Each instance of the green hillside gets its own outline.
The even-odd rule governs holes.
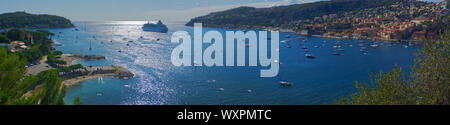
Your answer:
[[[324,1],[311,3],[290,5],[288,6],[281,6],[269,8],[240,7],[220,12],[216,12],[203,16],[194,18],[189,21],[186,25],[192,27],[193,23],[202,22],[204,26],[211,27],[234,27],[249,26],[253,27],[268,26],[277,26],[293,21],[304,19],[308,19],[313,18],[319,16],[330,14],[336,14],[339,16],[345,12],[390,5],[400,1],[406,1],[404,0],[333,0],[329,1]]]
[[[12,13],[8,13],[0,14],[0,27],[1,29],[10,28],[67,28],[74,27],[74,26],[71,22],[71,21],[63,17],[51,15],[39,15],[31,14],[24,12],[16,12]]]

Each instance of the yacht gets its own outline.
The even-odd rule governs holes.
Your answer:
[[[291,86],[293,84],[291,82],[285,81],[280,81],[280,84],[284,86]]]
[[[167,33],[168,31],[168,27],[159,20],[155,25],[155,23],[151,23],[149,22],[143,25],[142,29],[145,31],[152,32]]]
[[[310,59],[314,59],[316,57],[312,54],[305,54],[305,58],[306,57]]]
[[[377,44],[373,44],[369,46],[372,46],[370,47],[376,48],[380,46]]]
[[[286,48],[292,48],[292,46],[288,45],[287,44]]]
[[[334,55],[339,56],[343,54],[339,53],[336,52],[331,54]]]

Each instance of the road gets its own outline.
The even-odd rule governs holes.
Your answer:
[[[27,68],[27,72],[26,75],[36,75],[41,72],[44,71],[51,69],[52,67],[46,63],[47,59],[47,56],[43,56],[41,60],[40,60],[38,65],[31,66]]]

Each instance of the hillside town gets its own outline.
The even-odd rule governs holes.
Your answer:
[[[448,10],[446,1],[437,3],[425,2],[411,0],[407,2],[399,2],[393,5],[348,12],[337,14],[332,14],[324,15],[321,17],[316,17],[312,19],[300,20],[292,22],[288,24],[294,32],[300,35],[311,36],[316,36],[334,38],[346,38],[392,40],[420,40],[426,38],[431,38],[435,37],[435,33],[426,31],[427,25],[435,22],[443,18],[448,18],[449,11]]]

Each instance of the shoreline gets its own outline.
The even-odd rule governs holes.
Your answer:
[[[116,66],[106,66],[113,69],[109,71],[111,72],[105,73],[99,73],[97,74],[93,73],[99,70],[90,70],[86,72],[90,72],[86,75],[82,75],[71,78],[66,79],[62,81],[62,84],[69,86],[75,85],[84,81],[87,80],[99,78],[106,77],[112,77],[122,79],[128,79],[135,76],[135,75],[128,70],[122,67]],[[96,69],[101,67],[93,67],[93,69]],[[105,68],[105,65],[104,67],[101,68]]]
[[[212,26],[202,26],[204,27],[213,28],[232,29],[248,31],[249,30],[259,30],[272,31],[276,31],[288,33],[293,33],[294,35],[298,35],[304,37],[312,37],[321,38],[340,39],[345,39],[364,40],[377,40],[385,42],[418,42],[421,40],[411,40],[393,39],[387,39],[368,37],[349,37],[331,36],[327,36],[324,34],[313,35],[311,34],[306,35],[296,31],[293,29],[284,28],[276,27],[251,27],[253,28],[245,27],[230,27]],[[192,27],[191,25],[190,27]]]
[[[128,79],[134,77],[134,74],[126,68],[119,66],[84,66],[78,69],[72,70],[68,72],[60,72],[58,76],[62,78],[61,84],[66,86],[70,86],[78,84],[86,80],[105,77],[112,77],[122,79]],[[104,56],[92,55],[70,54],[63,54],[58,58],[67,62],[67,64],[63,66],[69,66],[73,65],[73,61],[84,60],[101,60],[106,58]],[[50,66],[46,61],[48,56],[44,56],[39,62],[39,64],[27,67],[26,71],[26,75],[36,75],[44,71],[51,69],[55,69],[55,67]],[[35,89],[30,90],[22,96],[28,97],[36,90],[43,85],[38,85],[33,88]]]
[[[62,84],[69,86],[79,83],[83,81],[97,78],[106,77],[113,77],[121,79],[126,79],[134,77],[133,73],[127,69],[120,66],[116,66],[112,65],[110,66],[83,66],[83,68],[75,69],[70,71],[64,72],[60,72],[59,76],[63,78]],[[85,60],[102,60],[106,59],[105,56],[91,55],[69,54],[64,54],[62,55],[61,55],[60,59],[65,61],[68,63],[67,64],[63,66],[72,66],[74,61]]]
[[[100,74],[97,75],[85,76],[69,79],[67,80],[63,80],[62,83],[63,85],[70,86],[75,85],[84,81],[87,80],[98,78],[105,77],[108,75],[104,74],[102,75]]]
[[[121,79],[126,79],[134,77],[134,74],[126,68],[120,66],[116,66],[112,65],[113,66],[83,66],[82,68],[74,69],[64,72],[60,72],[58,76],[62,78],[62,84],[69,86],[79,83],[86,80],[104,77],[113,77]],[[71,54],[63,54],[56,58],[66,61],[66,64],[61,66],[69,67],[74,65],[73,61],[88,60],[103,60],[107,58],[105,56],[93,55]],[[44,56],[39,62],[39,64],[31,66],[27,68],[27,75],[36,75],[44,71],[51,69],[56,69],[56,67],[51,67],[46,61],[48,56]]]
[[[63,65],[65,66],[69,66],[73,65],[74,60],[75,61],[86,60],[104,60],[107,58],[104,56],[94,55],[90,55],[74,54],[63,54],[58,58],[65,61],[66,61],[67,64]]]

